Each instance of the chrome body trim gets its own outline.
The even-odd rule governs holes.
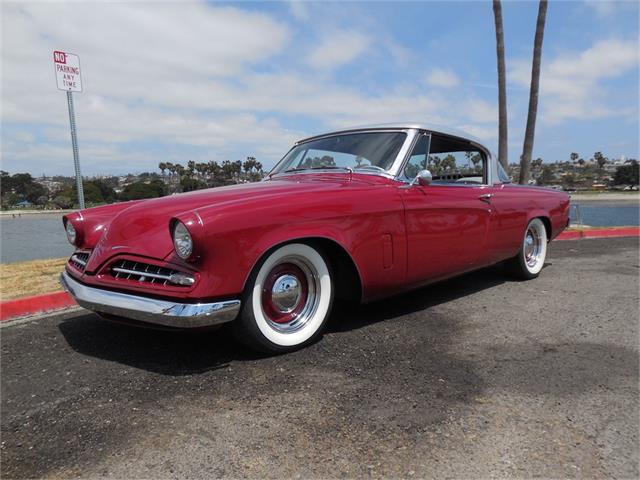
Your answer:
[[[170,275],[165,275],[154,273],[123,268],[119,267],[113,267],[110,269],[114,272],[130,275],[135,275],[140,277],[139,281],[144,284],[146,277],[167,281],[174,284],[190,286],[195,283],[195,278],[189,274],[183,273],[174,273]]]
[[[191,304],[157,299],[111,291],[84,285],[73,278],[66,271],[60,275],[60,282],[63,287],[74,299],[81,306],[92,311],[131,319],[152,324],[180,328],[195,328],[216,325],[234,320],[240,311],[241,300],[232,300],[209,303],[203,303]]]
[[[73,254],[71,257],[71,260],[85,267],[87,262],[81,259],[77,254]]]
[[[143,277],[147,277],[171,281],[171,276],[167,275],[163,275],[154,273],[137,271],[137,270],[128,269],[117,267],[112,267],[111,270],[118,273],[129,274]]]

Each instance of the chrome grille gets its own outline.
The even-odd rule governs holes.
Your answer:
[[[91,252],[75,252],[69,260],[69,263],[75,268],[81,271],[84,271]]]
[[[180,284],[174,280],[176,275],[182,276],[183,272],[167,268],[141,262],[137,262],[129,260],[120,260],[111,265],[110,272],[114,278],[135,281],[150,284],[178,286],[190,286]]]

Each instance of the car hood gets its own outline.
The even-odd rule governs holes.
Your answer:
[[[374,179],[363,178],[359,179],[345,175],[315,175],[296,174],[279,179],[262,182],[221,187],[168,196],[136,203],[116,214],[106,228],[94,247],[93,252],[86,267],[86,272],[94,272],[110,258],[119,254],[137,255],[170,260],[175,255],[169,229],[171,219],[190,213],[203,213],[202,218],[211,217],[204,214],[219,209],[240,208],[248,201],[260,200],[261,204],[267,204],[279,197],[320,192],[335,192],[353,185],[375,183]]]

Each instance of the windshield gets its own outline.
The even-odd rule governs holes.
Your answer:
[[[294,172],[312,169],[359,169],[373,171],[387,171],[392,165],[406,138],[406,132],[369,132],[338,135],[312,140],[296,146],[288,153],[276,167],[272,173]]]

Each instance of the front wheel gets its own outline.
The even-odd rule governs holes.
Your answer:
[[[529,279],[536,278],[539,274],[544,265],[547,249],[547,234],[545,225],[541,219],[536,218],[530,221],[525,232],[521,248],[518,254],[507,262],[507,268],[516,278]]]
[[[333,300],[334,288],[329,266],[320,252],[306,244],[292,243],[278,248],[268,255],[253,271],[247,283],[241,311],[233,326],[234,335],[242,343],[255,350],[272,353],[281,353],[294,350],[312,342],[321,334],[330,312]]]

